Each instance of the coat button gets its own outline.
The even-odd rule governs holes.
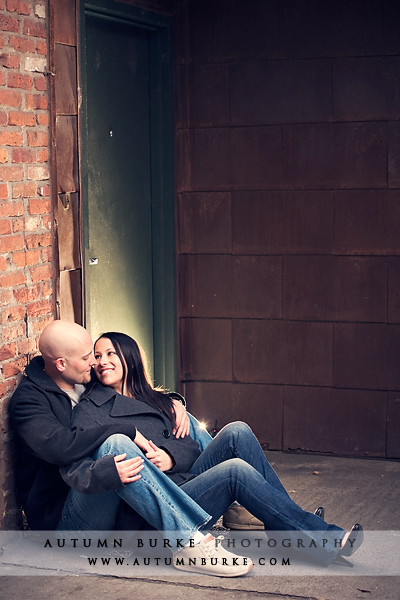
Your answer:
[[[169,438],[171,434],[170,433],[167,429],[165,429],[162,434],[164,438]]]

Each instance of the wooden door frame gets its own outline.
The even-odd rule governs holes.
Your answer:
[[[85,17],[90,16],[131,25],[149,32],[150,64],[151,166],[152,230],[158,234],[153,236],[153,308],[154,338],[154,372],[152,376],[156,382],[170,389],[176,389],[177,385],[176,275],[175,224],[173,161],[172,78],[172,21],[170,17],[113,0],[80,1],[79,12],[78,74],[78,88],[80,104],[79,123],[80,186],[81,192],[83,267],[83,308],[84,324],[86,320],[87,303],[85,290],[86,272],[89,258],[88,221],[88,178],[87,157],[88,153],[86,87],[87,78],[85,48]]]

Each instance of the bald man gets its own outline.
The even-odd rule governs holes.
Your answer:
[[[23,378],[10,400],[9,413],[16,436],[17,449],[16,466],[16,483],[18,504],[24,509],[30,529],[52,530],[56,529],[70,488],[60,476],[59,467],[78,461],[91,454],[111,435],[118,433],[134,438],[136,430],[132,424],[113,426],[98,426],[86,431],[70,427],[71,412],[91,378],[91,368],[94,363],[92,336],[78,324],[55,320],[45,328],[39,340],[39,346],[42,356],[34,357],[26,369]]]

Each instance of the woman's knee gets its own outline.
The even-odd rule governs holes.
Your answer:
[[[115,454],[132,453],[139,454],[142,452],[139,448],[132,440],[128,435],[122,434],[117,433],[110,436],[100,445],[99,451],[104,454]]]
[[[235,435],[246,435],[253,434],[253,433],[249,425],[242,421],[235,421],[226,425],[221,432],[224,431],[227,433]]]

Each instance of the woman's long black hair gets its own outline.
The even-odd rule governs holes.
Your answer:
[[[95,345],[99,339],[106,338],[110,340],[122,364],[123,372],[123,385],[122,392],[139,400],[144,402],[150,406],[165,413],[172,423],[172,427],[175,427],[175,413],[172,401],[169,396],[159,389],[155,389],[151,383],[145,364],[145,358],[138,343],[132,338],[124,333],[116,332],[105,332],[96,340]]]

